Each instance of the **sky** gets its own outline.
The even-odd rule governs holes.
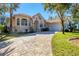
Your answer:
[[[16,10],[17,11],[13,13],[16,14],[22,13],[27,15],[32,16],[38,13],[39,13],[46,19],[48,19],[51,14],[47,11],[44,10],[43,5],[42,3],[22,3],[18,6],[20,7]],[[53,14],[52,13],[52,15],[53,15]]]
[[[56,13],[52,13],[52,14],[49,12],[44,10],[44,7],[42,3],[20,3],[19,8],[17,8],[17,10],[13,13],[16,14],[20,14],[18,13],[23,14],[25,14],[31,16],[36,15],[34,14],[40,13],[44,18],[45,19],[47,20],[51,15],[53,18],[56,16]],[[9,16],[9,14],[6,15]],[[67,13],[67,15],[68,15],[68,14]]]

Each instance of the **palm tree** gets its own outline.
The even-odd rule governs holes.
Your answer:
[[[8,6],[9,7],[8,10],[10,14],[10,31],[12,31],[12,20],[13,12],[16,11],[17,8],[19,8],[19,3],[9,3]]]
[[[3,18],[2,17],[5,13],[7,10],[7,8],[4,3],[0,3],[0,18]],[[2,23],[4,22],[0,23],[0,31],[2,31],[4,27],[4,23]],[[3,19],[0,19],[1,20]]]
[[[55,12],[60,19],[61,20],[62,28],[62,32],[64,35],[64,21],[65,13],[68,12],[68,11],[70,8],[72,4],[62,3],[44,3],[43,6],[44,4],[44,9],[52,13]]]
[[[7,5],[6,7],[4,3],[0,3],[0,17],[3,13],[4,15],[7,10]]]

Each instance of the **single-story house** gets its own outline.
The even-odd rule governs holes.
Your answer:
[[[28,32],[32,31],[36,32],[40,32],[43,30],[41,29],[48,28],[49,28],[49,31],[61,31],[62,29],[61,20],[58,18],[57,18],[53,20],[45,20],[43,16],[39,13],[36,14],[32,16],[27,15],[23,14],[17,14],[13,15],[12,20],[12,31],[15,32]],[[64,22],[65,28],[68,28],[69,22],[69,18],[68,20],[67,16]],[[10,27],[10,20],[7,24],[8,27]],[[9,19],[9,18],[8,17],[8,19]]]
[[[37,14],[33,16],[31,16],[23,14],[17,14],[13,15],[12,24],[12,31],[15,32],[30,32],[31,31],[40,32],[43,27],[44,29],[44,23],[45,25],[44,20],[44,18],[40,15],[42,14],[37,13],[39,14]],[[10,20],[9,23],[8,22],[7,26],[10,27]]]

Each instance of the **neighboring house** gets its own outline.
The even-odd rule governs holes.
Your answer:
[[[67,16],[69,17],[65,17],[64,27],[65,29],[69,29],[70,27],[71,25],[72,27],[73,21],[71,16]]]
[[[74,18],[74,23],[76,27],[74,28],[78,30],[79,30],[79,18]]]

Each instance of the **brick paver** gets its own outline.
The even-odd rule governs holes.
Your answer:
[[[0,55],[14,56],[50,56],[48,55],[52,54],[51,49],[51,39],[53,35],[54,34],[37,34],[33,36],[25,36],[17,38],[16,39],[13,43],[5,47],[0,49]]]

